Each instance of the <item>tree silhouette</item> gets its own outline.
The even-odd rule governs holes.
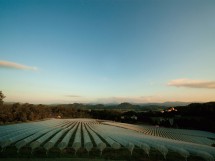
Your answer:
[[[3,93],[2,92],[1,90],[0,92],[0,106],[3,105],[3,100],[5,97]]]

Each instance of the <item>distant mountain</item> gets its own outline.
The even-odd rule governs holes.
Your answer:
[[[177,102],[171,102],[157,103],[144,103],[139,105],[144,106],[148,106],[152,105],[156,106],[160,106],[164,107],[162,106],[166,107],[179,106],[186,106],[192,103],[193,102],[181,102],[175,101]]]
[[[143,111],[141,110],[147,111],[151,110],[153,111],[157,111],[170,107],[182,106],[186,106],[192,103],[190,102],[173,102],[155,103],[147,103],[137,104],[133,103],[123,102],[124,103],[116,104],[84,104],[80,103],[64,104],[51,104],[48,106],[60,106],[69,108],[84,109],[102,109],[113,110],[111,109],[119,110],[117,109],[126,110],[138,110]],[[9,105],[15,103],[13,102],[5,102],[5,104]]]
[[[192,103],[194,103],[194,102],[182,102],[177,101],[173,102],[167,102],[159,103],[153,102],[155,103],[151,102],[153,103],[133,103],[125,102],[118,104],[120,103],[112,103],[104,104],[104,106],[120,106],[124,105],[123,106],[125,105],[129,107],[130,105],[134,105],[143,106],[141,107],[146,106],[156,106],[165,107],[180,106],[186,106]],[[94,104],[90,104],[93,105],[97,105],[95,102]],[[195,102],[195,104],[196,103],[198,102]]]

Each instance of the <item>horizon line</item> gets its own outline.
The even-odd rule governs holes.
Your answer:
[[[4,101],[4,103],[9,104],[13,104],[17,103],[24,104],[29,104],[40,105],[38,104],[45,105],[59,105],[74,104],[92,105],[100,105],[98,104],[105,105],[119,105],[125,103],[131,104],[132,105],[136,105],[151,104],[158,104],[173,103],[189,103],[187,104],[196,103],[206,103],[215,102],[215,100],[213,101],[193,101],[189,102],[183,101],[173,101],[157,102],[146,102],[142,103],[128,102],[124,101],[126,102],[114,103],[115,102],[111,103],[99,103],[93,102],[89,103],[91,102],[86,103],[82,102],[78,102],[64,103],[36,103],[22,102]]]

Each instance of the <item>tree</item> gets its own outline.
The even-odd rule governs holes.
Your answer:
[[[0,92],[0,106],[3,105],[3,100],[5,97],[3,93],[2,92],[1,90]]]

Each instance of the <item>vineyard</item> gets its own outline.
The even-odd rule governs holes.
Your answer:
[[[203,131],[165,128],[152,126],[136,125],[99,120],[89,119],[52,119],[43,121],[10,125],[4,126],[0,126],[0,142],[1,150],[0,157],[3,158],[28,156],[37,157],[52,157],[50,156],[59,157],[96,157],[112,159],[125,159],[142,160],[150,161],[151,160],[200,160],[213,161],[215,157],[215,148],[211,146],[215,143],[215,134]]]

